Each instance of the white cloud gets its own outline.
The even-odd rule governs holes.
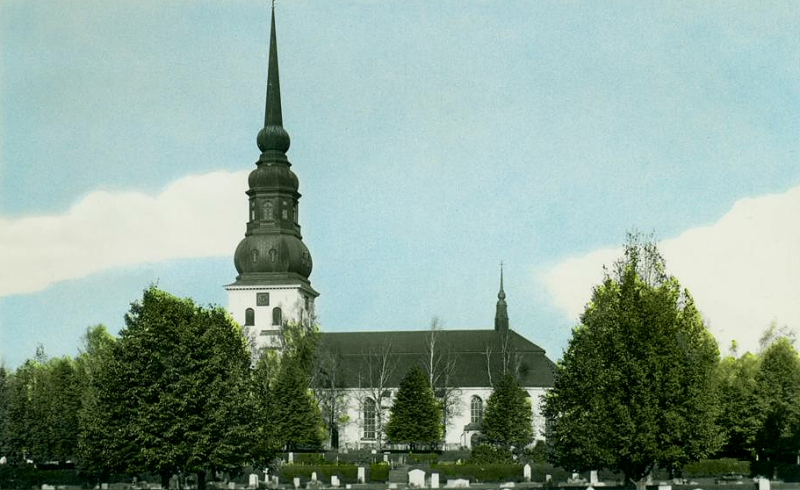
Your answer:
[[[109,268],[182,258],[230,255],[241,237],[247,217],[246,203],[242,191],[246,186],[247,171],[234,173],[218,171],[202,175],[188,176],[178,180],[156,196],[135,192],[114,193],[102,191],[93,192],[74,204],[65,215],[27,217],[14,220],[0,219],[0,296],[40,291],[59,281],[80,278]]]
[[[772,320],[800,332],[800,185],[783,193],[739,200],[728,212],[712,225],[688,230],[676,238],[662,241],[659,246],[667,262],[667,270],[690,290],[724,353],[734,338],[740,344],[740,350],[757,350],[759,337]],[[575,323],[590,297],[592,287],[601,281],[603,264],[610,265],[621,255],[621,249],[601,249],[581,257],[566,259],[545,273],[542,279],[558,307],[563,309]]]

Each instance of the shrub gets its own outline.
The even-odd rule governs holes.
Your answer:
[[[390,466],[384,463],[379,463],[375,464],[370,464],[369,480],[375,482],[384,482],[388,480],[389,476]]]
[[[474,447],[470,455],[469,462],[471,464],[497,464],[504,463],[508,464],[513,462],[513,455],[509,449],[497,446],[486,444],[481,444]]]
[[[433,463],[438,462],[439,454],[435,453],[409,453],[407,459],[408,463],[412,464],[427,463]]]

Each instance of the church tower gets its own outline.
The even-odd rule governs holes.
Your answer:
[[[286,153],[290,145],[289,135],[283,127],[280,94],[274,4],[271,19],[268,76],[264,127],[257,134],[257,144],[262,153],[248,179],[249,216],[244,237],[235,251],[234,261],[238,275],[235,282],[225,287],[229,295],[229,310],[236,321],[243,325],[249,338],[253,339],[257,349],[267,349],[280,347],[280,327],[287,322],[306,323],[314,317],[314,302],[318,294],[311,286],[309,276],[312,270],[311,255],[302,240],[298,215],[299,185],[297,176],[292,171]]]

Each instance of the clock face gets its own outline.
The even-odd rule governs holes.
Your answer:
[[[261,292],[263,293],[257,293],[257,297],[256,298],[257,302],[257,306],[268,306],[269,304],[269,293],[265,292]]]

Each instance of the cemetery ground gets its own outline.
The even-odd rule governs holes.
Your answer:
[[[284,454],[280,464],[271,469],[259,470],[247,468],[235,473],[220,472],[208,479],[207,487],[223,490],[290,490],[294,489],[317,490],[330,489],[353,490],[391,490],[453,488],[491,489],[532,488],[575,490],[599,489],[618,490],[625,488],[622,475],[606,471],[571,473],[544,463],[506,464],[479,464],[456,458],[469,452],[456,452],[448,457],[434,453],[429,454],[365,453],[358,454],[338,453]],[[685,467],[680,478],[671,479],[666,471],[656,471],[646,487],[650,490],[800,490],[800,466],[783,467],[773,480],[751,476],[748,462],[732,460],[709,460]],[[29,465],[22,468],[0,467],[0,489],[51,490],[190,490],[197,487],[192,477],[173,476],[166,489],[155,475],[113,475],[106,484],[87,480],[75,469],[46,469]]]

